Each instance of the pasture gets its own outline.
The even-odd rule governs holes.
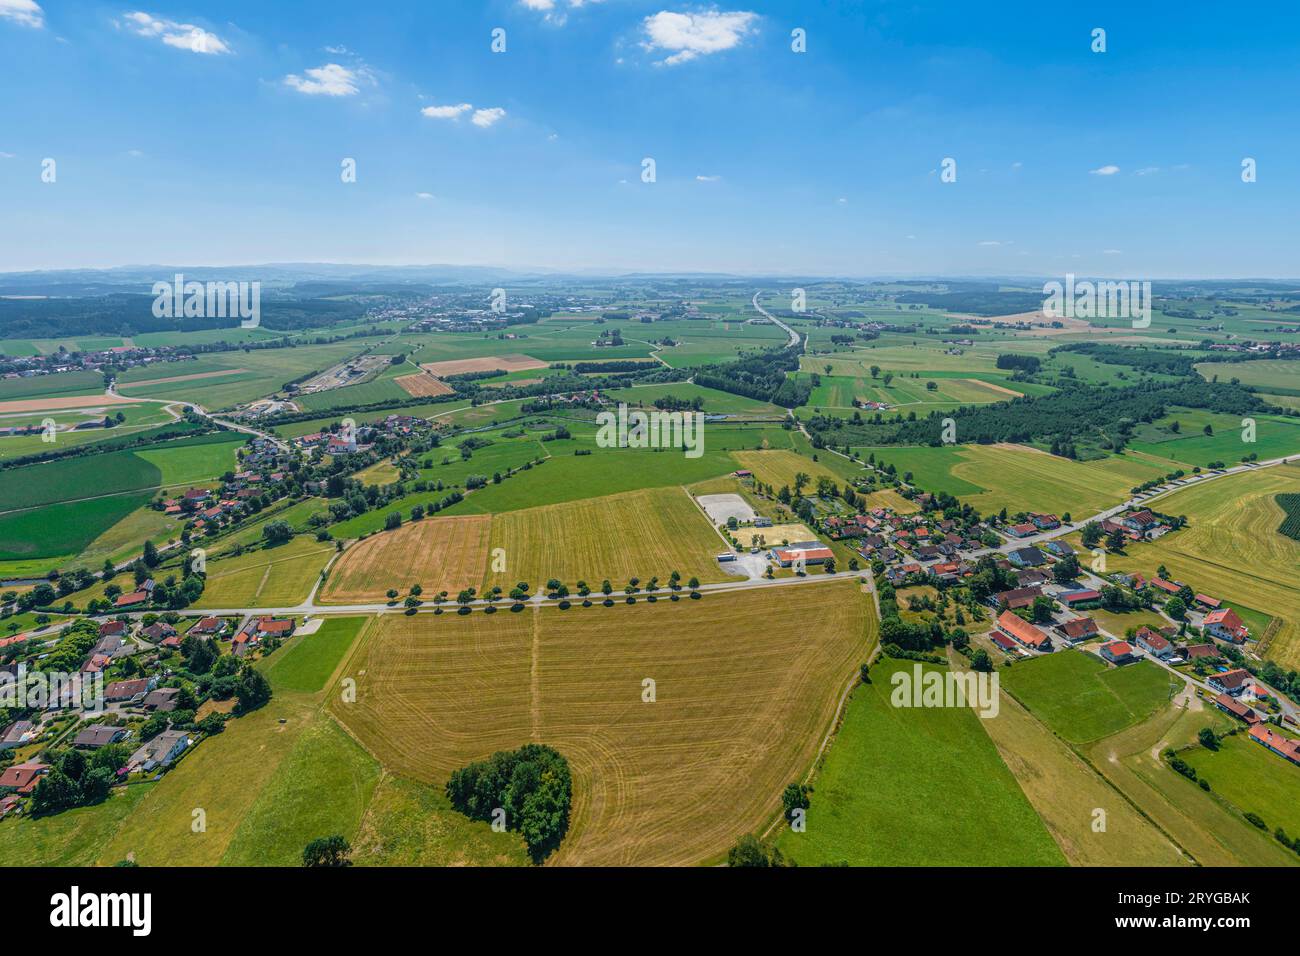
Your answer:
[[[1143,721],[1167,704],[1175,688],[1182,684],[1157,665],[1145,660],[1118,668],[1109,665],[1093,654],[1068,649],[1015,664],[1001,671],[1003,686],[1032,714],[1065,740],[1078,745],[1109,736]]]
[[[982,720],[968,707],[893,707],[891,676],[900,671],[911,674],[915,665],[931,671],[936,666],[884,658],[871,668],[871,683],[857,686],[830,749],[814,779],[806,831],[798,834],[781,822],[777,846],[800,865],[903,866],[955,866],[1062,865],[1065,859],[981,726]]]
[[[552,863],[598,865],[684,865],[718,859],[741,833],[760,829],[778,814],[781,788],[808,770],[846,681],[868,652],[876,628],[869,602],[855,584],[834,581],[788,588],[605,608],[535,608],[516,614],[385,616],[370,631],[343,671],[359,681],[356,704],[333,700],[329,708],[389,770],[436,786],[465,763],[532,740],[551,744],[567,757],[574,774],[574,807],[568,834]],[[655,701],[643,701],[643,680],[655,681]]]

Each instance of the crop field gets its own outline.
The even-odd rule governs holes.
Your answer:
[[[1252,418],[1254,425],[1253,442],[1243,442],[1242,417],[1213,414],[1198,410],[1176,410],[1155,424],[1141,428],[1128,446],[1134,453],[1162,459],[1157,463],[1169,470],[1176,467],[1205,466],[1212,461],[1235,463],[1248,454],[1255,454],[1263,461],[1300,453],[1300,421],[1267,415],[1257,415]],[[1179,432],[1175,435],[1170,429],[1172,422],[1178,422]],[[1214,433],[1207,435],[1202,430],[1208,424]]]
[[[1289,834],[1300,833],[1300,802],[1296,796],[1300,781],[1300,768],[1252,740],[1242,728],[1238,734],[1223,739],[1218,750],[1212,751],[1200,745],[1180,752],[1180,756],[1197,771],[1198,775],[1210,781],[1213,791],[1236,807],[1241,813],[1252,812],[1264,819],[1270,832],[1280,826]]]
[[[1003,687],[1052,730],[1071,743],[1085,743],[1114,734],[1148,718],[1167,703],[1179,682],[1158,665],[1143,661],[1118,668],[1110,666],[1095,655],[1076,650],[1064,650],[1020,663],[1001,672]]]
[[[914,483],[926,491],[951,493],[988,515],[1004,507],[1012,513],[1024,510],[1048,511],[1083,518],[1128,499],[1132,486],[1163,473],[1165,469],[1130,458],[1115,456],[1092,462],[1073,461],[1019,445],[959,445],[941,447],[900,446],[853,449],[861,458],[873,453],[877,463],[893,464],[901,476],[911,471]]]
[[[65,559],[76,555],[94,539],[148,503],[152,497],[150,492],[117,494],[102,498],[45,505],[0,515],[0,574],[22,576],[32,573],[41,574]]]
[[[1300,492],[1300,465],[1290,464],[1246,472],[1187,487],[1157,499],[1152,506],[1165,513],[1187,515],[1188,527],[1152,542],[1130,545],[1124,554],[1108,558],[1114,570],[1150,572],[1163,563],[1175,577],[1228,602],[1265,611],[1274,617],[1276,632],[1266,650],[1267,656],[1288,668],[1300,666],[1300,582],[1295,571],[1300,565],[1300,542],[1278,532],[1286,516],[1276,500],[1278,494]]]
[[[1008,694],[1001,694],[998,715],[980,720],[1005,763],[1071,865],[1086,866],[1180,866],[1190,862],[1161,831],[1118,795],[1092,767]],[[1106,827],[1101,833],[1092,829],[1095,808],[1106,810]],[[965,663],[957,654],[949,654],[955,662]]]
[[[486,574],[483,587],[500,586],[508,593],[517,581],[525,581],[537,588],[553,577],[572,587],[580,579],[595,589],[607,577],[617,588],[636,575],[644,582],[656,575],[664,587],[672,570],[681,572],[683,583],[694,576],[706,583],[729,579],[713,558],[724,544],[689,496],[681,489],[667,488],[632,492],[505,513],[491,518],[490,552],[504,555],[506,571]]]
[[[286,544],[271,548],[253,550],[238,557],[208,562],[207,580],[204,593],[194,606],[206,608],[264,607],[296,606],[307,598],[322,569],[334,551],[332,543],[323,544],[305,536],[298,536]]]
[[[936,667],[885,658],[871,668],[871,683],[857,686],[824,762],[814,778],[806,831],[798,834],[782,824],[778,847],[801,865],[985,865],[1062,865],[1065,859],[1001,758],[974,711],[967,707],[898,708],[891,705],[891,675],[901,670],[911,675],[914,666],[930,671]]]
[[[701,600],[492,614],[382,617],[343,670],[358,679],[357,703],[332,702],[331,710],[389,770],[436,786],[463,764],[532,740],[551,744],[567,757],[574,772],[574,806],[569,833],[552,861],[559,864],[620,865],[689,864],[718,859],[739,834],[760,829],[778,813],[781,788],[808,770],[847,680],[868,651],[875,628],[869,602],[854,583],[828,582],[757,593],[710,595]],[[643,702],[643,680],[655,681],[655,701]]]
[[[702,410],[707,414],[720,414],[740,416],[782,418],[787,410],[769,403],[689,383],[674,383],[639,386],[611,391],[606,394],[613,402],[624,402],[631,406],[643,406],[650,409],[657,398],[672,397],[688,401],[700,398],[703,404]]]
[[[320,602],[337,604],[372,603],[386,600],[386,591],[396,587],[404,596],[413,584],[421,584],[425,599],[440,590],[447,590],[454,595],[461,590],[481,583],[488,563],[488,533],[492,519],[486,515],[448,518],[432,517],[409,523],[396,530],[376,534],[351,546],[334,565],[319,595]]]
[[[393,381],[409,395],[415,397],[429,397],[453,393],[453,389],[445,383],[430,374],[425,373],[397,376]]]

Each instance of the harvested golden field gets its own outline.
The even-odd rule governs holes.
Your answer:
[[[468,762],[533,740],[554,746],[568,758],[574,775],[574,804],[569,833],[551,863],[575,865],[685,865],[715,860],[743,833],[762,830],[779,813],[781,789],[807,772],[830,726],[845,688],[868,653],[877,629],[870,601],[855,582],[829,582],[611,607],[533,608],[517,613],[384,616],[341,671],[358,682],[355,704],[332,694],[332,712],[392,771],[434,785]],[[643,700],[644,681],[654,680],[654,700]]]
[[[444,589],[454,593],[480,582],[487,564],[488,534],[492,519],[485,515],[428,519],[406,524],[397,530],[375,534],[349,548],[337,561],[319,595],[320,602],[326,604],[372,603],[385,600],[386,591],[393,587],[405,594],[413,584],[420,584],[427,596]]]
[[[508,355],[452,360],[423,364],[419,366],[435,376],[441,377],[471,372],[490,371],[499,369],[508,372],[545,368],[548,364],[523,354],[506,354]]]
[[[412,397],[432,397],[449,394],[453,391],[452,387],[430,374],[422,372],[409,375],[399,376],[392,380]]]
[[[595,590],[606,577],[618,588],[635,575],[645,581],[657,575],[665,586],[672,571],[679,571],[684,582],[694,576],[705,582],[731,580],[719,567],[714,557],[725,545],[691,499],[681,488],[662,488],[637,491],[498,514],[491,519],[490,552],[504,551],[505,571],[486,574],[483,587],[502,586],[507,592],[520,580],[537,587],[553,577],[572,587],[581,579]]]
[[[753,451],[734,451],[730,454],[739,463],[741,468],[750,470],[758,480],[771,485],[778,490],[783,486],[788,486],[793,492],[796,473],[806,474],[810,480],[804,487],[805,493],[815,493],[818,477],[825,476],[841,487],[845,484],[845,479],[834,471],[794,451],[778,449]]]

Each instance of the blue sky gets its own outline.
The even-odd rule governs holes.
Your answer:
[[[1293,4],[780,2],[685,5],[656,0],[444,0],[416,3],[260,2],[0,0],[0,271],[148,263],[197,265],[272,262],[455,263],[562,269],[852,275],[1094,274],[1139,277],[1300,276],[1294,236],[1300,185],[1299,18]],[[1242,158],[1257,160],[1257,182],[1241,182]],[[941,161],[956,159],[957,182],[941,183]],[[806,30],[807,53],[792,52],[792,29]],[[655,159],[657,182],[640,181],[644,157]],[[341,182],[343,159],[356,160],[356,182]],[[1091,52],[1095,27],[1105,28],[1106,53]],[[41,182],[44,159],[55,159],[55,183]],[[491,51],[493,29],[505,30],[505,53]]]

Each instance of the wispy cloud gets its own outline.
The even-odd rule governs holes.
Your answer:
[[[644,48],[651,51],[664,51],[670,54],[665,59],[658,61],[659,65],[676,65],[694,60],[700,56],[729,50],[737,46],[754,31],[758,15],[752,12],[724,12],[713,10],[693,13],[662,11],[646,18],[643,23],[646,39],[643,43]]]
[[[557,25],[563,25],[567,20],[567,10],[574,10],[602,2],[604,0],[519,0],[519,4],[527,9],[544,14],[544,19]]]
[[[416,194],[416,198],[426,201],[431,200],[435,198],[433,194],[428,192],[419,192]]]
[[[1142,176],[1153,175],[1160,172],[1160,167],[1150,166],[1152,167],[1147,167],[1141,168],[1135,171],[1135,175]]]
[[[430,106],[422,109],[421,114],[426,117],[436,119],[456,119],[473,108],[468,102],[454,105]]]
[[[211,55],[232,53],[230,46],[217,35],[195,25],[157,18],[145,12],[135,11],[126,14],[121,22],[138,35],[149,38],[155,38],[167,45],[192,52]]]
[[[1120,168],[1116,165],[1105,165],[1089,171],[1091,175],[1106,176],[1111,176],[1120,172]]]
[[[22,25],[38,29],[44,27],[44,14],[42,8],[33,0],[0,0],[0,19],[12,20]]]
[[[362,73],[335,63],[329,63],[322,66],[305,70],[305,76],[291,73],[284,78],[284,83],[291,88],[306,95],[345,96],[356,95],[359,91],[358,80]]]
[[[718,175],[696,175],[696,181],[703,183],[710,183],[719,182],[722,177]]]

